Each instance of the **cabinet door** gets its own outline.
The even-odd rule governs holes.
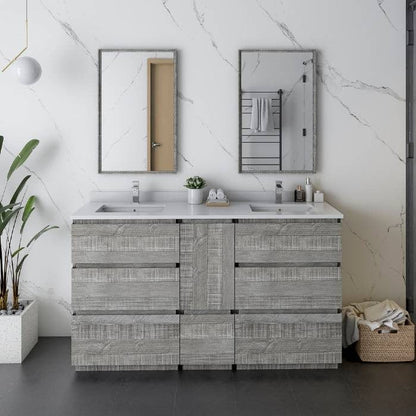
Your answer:
[[[342,344],[341,314],[240,314],[235,316],[235,346],[236,364],[250,365],[267,364],[283,365],[290,364],[336,364],[342,362]]]
[[[234,308],[234,223],[199,223],[194,222],[180,224],[180,299],[181,309],[188,310],[228,310]]]
[[[179,364],[179,315],[79,315],[73,317],[72,328],[72,365],[82,367],[88,366],[99,367],[111,367],[174,365]]]
[[[180,364],[192,366],[214,366],[227,365],[231,366],[234,362],[234,315],[216,314],[208,315],[181,315],[180,320]]]

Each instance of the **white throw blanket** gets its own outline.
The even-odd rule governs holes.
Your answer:
[[[404,324],[409,317],[408,312],[404,310],[394,302],[390,300],[386,300],[382,302],[371,301],[359,303],[353,303],[343,308],[342,312],[343,318],[343,347],[345,348],[359,340],[359,333],[358,324],[363,324],[368,326],[372,331],[384,325],[392,329],[398,329],[397,324]]]

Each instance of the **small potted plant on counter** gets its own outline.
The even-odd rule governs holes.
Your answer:
[[[13,161],[8,171],[0,201],[0,335],[0,363],[21,363],[37,342],[38,338],[38,314],[36,300],[19,300],[20,279],[23,267],[33,243],[45,232],[58,227],[49,225],[43,228],[30,238],[26,238],[26,226],[31,215],[35,209],[35,196],[30,196],[26,199],[26,185],[31,175],[25,176],[14,191],[10,192],[10,178],[17,169],[22,166],[40,142],[32,138],[23,148]],[[10,280],[12,291],[12,301],[9,302],[9,293],[8,284]],[[4,138],[0,135],[0,155],[2,149]]]
[[[187,179],[185,185],[184,185],[188,190],[188,204],[194,204],[192,205],[201,204],[203,200],[203,190],[206,184],[206,181],[202,178],[198,176],[194,176]]]

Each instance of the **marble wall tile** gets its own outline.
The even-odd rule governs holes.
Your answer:
[[[186,177],[196,174],[206,177],[210,185],[220,185],[225,189],[271,190],[278,175],[238,174],[238,49],[257,48],[305,48],[318,50],[318,171],[312,178],[313,183],[325,192],[327,200],[346,214],[343,229],[343,256],[344,302],[391,298],[405,305],[404,253],[405,181],[405,0],[297,0],[154,0],[89,0],[32,0],[30,4],[30,47],[26,55],[35,57],[43,67],[42,79],[29,88],[15,82],[12,69],[0,75],[0,133],[7,137],[0,168],[3,174],[12,157],[30,137],[40,138],[41,144],[20,173],[33,172],[31,191],[40,197],[38,214],[32,226],[34,231],[44,224],[58,224],[61,229],[45,236],[34,249],[24,271],[23,295],[39,297],[40,303],[40,335],[68,335],[70,330],[71,265],[70,256],[70,214],[87,201],[91,190],[123,190],[129,188],[133,179],[140,179],[142,189],[180,190]],[[179,50],[178,109],[179,166],[177,175],[98,175],[98,166],[98,72],[98,48],[130,48],[175,48]],[[4,65],[21,48],[24,41],[24,1],[0,0],[0,64]],[[305,181],[304,175],[280,175],[285,187],[292,188]]]

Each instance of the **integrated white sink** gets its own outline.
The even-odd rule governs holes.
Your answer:
[[[165,205],[136,204],[122,205],[105,204],[96,210],[97,213],[128,213],[142,215],[146,215],[158,213],[162,212],[165,208]]]
[[[267,214],[274,213],[277,215],[306,215],[314,213],[315,209],[311,204],[299,203],[293,203],[271,204],[254,204],[250,204],[250,208],[253,213],[263,213]]]

